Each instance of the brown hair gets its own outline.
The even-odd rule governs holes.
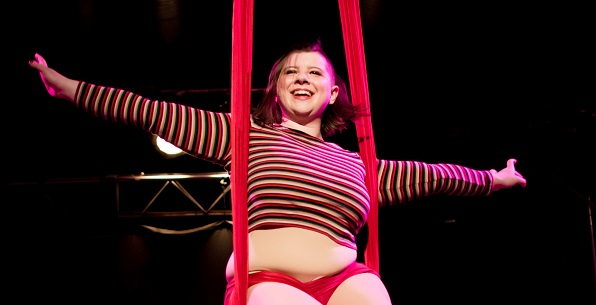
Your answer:
[[[317,52],[325,58],[331,71],[333,77],[332,82],[339,87],[339,93],[334,103],[327,106],[323,113],[321,131],[323,137],[330,137],[344,130],[348,127],[348,123],[361,116],[365,113],[362,108],[353,105],[349,97],[347,85],[340,76],[336,73],[331,61],[324,51],[321,43],[318,39],[314,42],[305,42],[295,45],[286,51],[274,64],[269,74],[268,83],[261,101],[253,108],[253,119],[255,123],[261,126],[270,126],[281,123],[282,119],[282,115],[280,107],[276,102],[277,90],[277,83],[285,63],[289,56],[295,53],[308,52]]]

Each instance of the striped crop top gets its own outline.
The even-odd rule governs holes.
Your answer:
[[[366,221],[370,206],[369,196],[365,184],[365,169],[358,153],[345,150],[336,144],[324,141],[301,132],[280,126],[262,127],[252,124],[249,137],[248,180],[248,231],[287,227],[295,227],[319,232],[341,245],[356,249],[356,235]],[[195,157],[220,165],[228,171],[231,166],[230,128],[231,124],[231,114],[207,111],[175,103],[151,100],[128,91],[80,82],[76,94],[75,105],[99,118],[132,125],[159,136]],[[396,205],[434,194],[445,194],[463,196],[490,195],[492,186],[492,175],[487,171],[480,171],[453,164],[430,164],[414,161],[377,160],[380,205]]]

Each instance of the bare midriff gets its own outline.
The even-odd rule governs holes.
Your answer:
[[[248,267],[249,273],[266,270],[280,272],[293,277],[304,283],[321,277],[332,275],[341,271],[357,259],[357,250],[339,245],[326,236],[313,231],[296,228],[282,228],[277,229],[252,231],[248,236]],[[231,279],[234,275],[234,255],[233,252],[228,261],[226,272],[226,278]]]

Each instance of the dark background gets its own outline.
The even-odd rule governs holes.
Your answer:
[[[478,303],[515,300],[535,301],[558,300],[565,304],[577,304],[594,297],[595,283],[590,205],[596,189],[595,167],[596,119],[594,19],[588,4],[493,4],[420,4],[370,0],[360,2],[373,125],[378,158],[455,163],[480,169],[503,168],[508,158],[518,158],[517,168],[528,180],[528,187],[504,190],[488,198],[434,198],[380,210],[381,273],[396,304],[420,304],[433,300]],[[219,167],[185,156],[167,160],[154,149],[147,133],[92,118],[63,101],[49,98],[37,74],[26,65],[36,52],[41,53],[52,67],[68,77],[128,89],[144,95],[224,111],[229,109],[232,1],[111,1],[13,2],[4,8],[11,21],[5,26],[6,67],[4,113],[6,143],[4,172],[8,187],[6,221],[11,259],[6,266],[16,271],[7,275],[21,295],[32,301],[91,302],[170,304],[217,304],[223,289],[223,267],[230,249],[224,238],[218,252],[200,252],[214,241],[210,234],[170,238],[140,232],[152,242],[144,260],[123,250],[121,238],[136,230],[141,221],[121,220],[114,213],[112,185],[103,182],[80,183],[87,178],[146,173],[199,172],[222,171]],[[337,1],[255,1],[252,88],[263,88],[271,65],[284,49],[296,41],[320,37],[340,74],[348,80]],[[191,227],[214,221],[209,215],[163,221],[159,225]],[[333,139],[347,148],[357,149],[353,129]],[[51,184],[55,180],[71,179],[79,183]],[[214,232],[229,237],[229,227]],[[126,257],[138,264],[121,263]]]

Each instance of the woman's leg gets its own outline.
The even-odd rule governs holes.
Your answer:
[[[354,275],[347,279],[337,287],[326,305],[392,305],[387,289],[378,276],[372,273],[362,273],[360,274]]]

